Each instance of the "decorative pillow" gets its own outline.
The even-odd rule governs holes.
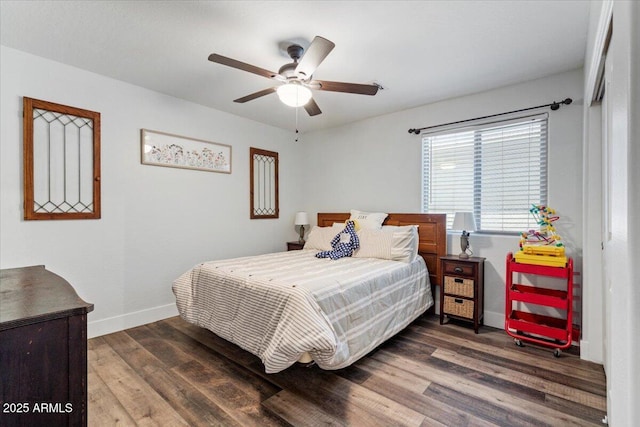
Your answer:
[[[335,227],[324,227],[314,226],[308,236],[303,249],[313,249],[322,251],[331,250],[331,241],[336,234]]]
[[[382,230],[388,230],[392,231],[392,238],[391,259],[394,260],[410,263],[418,256],[419,242],[418,225],[410,225],[408,226],[384,226]]]
[[[365,228],[358,232],[360,243],[360,248],[352,255],[357,258],[376,258],[391,260],[392,239],[394,233],[375,229],[367,229]]]
[[[370,229],[363,229],[358,233],[360,240],[360,248],[354,253],[353,257],[386,259],[410,263],[415,259],[418,253],[419,238],[416,225],[411,225],[407,226],[384,226],[380,230]]]
[[[364,212],[356,210],[351,210],[350,213],[351,213],[350,220],[357,221],[361,229],[381,229],[382,224],[388,215],[387,213],[372,213]]]

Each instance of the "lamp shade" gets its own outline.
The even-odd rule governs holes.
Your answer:
[[[295,225],[308,225],[309,223],[309,218],[307,213],[305,212],[297,212],[295,216],[294,226]]]
[[[453,224],[452,226],[452,230],[475,231],[476,227],[475,218],[473,212],[456,212],[454,218]]]
[[[279,86],[277,90],[277,94],[280,100],[285,104],[292,107],[299,107],[304,105],[308,103],[312,95],[311,91],[307,88],[299,84],[293,83],[290,83]]]

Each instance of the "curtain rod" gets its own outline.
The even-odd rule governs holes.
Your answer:
[[[415,133],[417,136],[423,130],[441,127],[450,125],[463,123],[478,120],[500,116],[515,113],[536,109],[547,107],[554,111],[559,109],[562,104],[567,105],[572,103],[572,98],[567,98],[562,101],[558,102],[553,102],[548,104],[532,107],[501,113],[480,117],[452,122],[444,124],[435,125],[426,127],[409,129],[408,132],[411,133]]]

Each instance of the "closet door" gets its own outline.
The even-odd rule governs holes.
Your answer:
[[[604,311],[603,322],[603,364],[606,373],[610,373],[611,351],[610,339],[611,335],[610,323],[611,311],[611,297],[613,284],[611,270],[614,265],[611,259],[611,252],[612,232],[611,228],[612,214],[612,205],[611,201],[612,193],[612,168],[611,164],[612,154],[612,109],[610,103],[610,85],[612,70],[611,62],[607,60],[605,64],[604,81],[604,92],[602,100],[602,195],[602,274]]]

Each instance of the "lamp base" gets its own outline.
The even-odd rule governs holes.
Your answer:
[[[305,231],[304,229],[304,225],[301,225],[300,228],[300,233],[298,243],[303,244],[305,243],[304,236]]]
[[[469,243],[468,238],[469,234],[465,231],[464,230],[460,238],[461,252],[458,257],[460,258],[458,259],[468,259],[469,257],[467,250],[469,247]]]

